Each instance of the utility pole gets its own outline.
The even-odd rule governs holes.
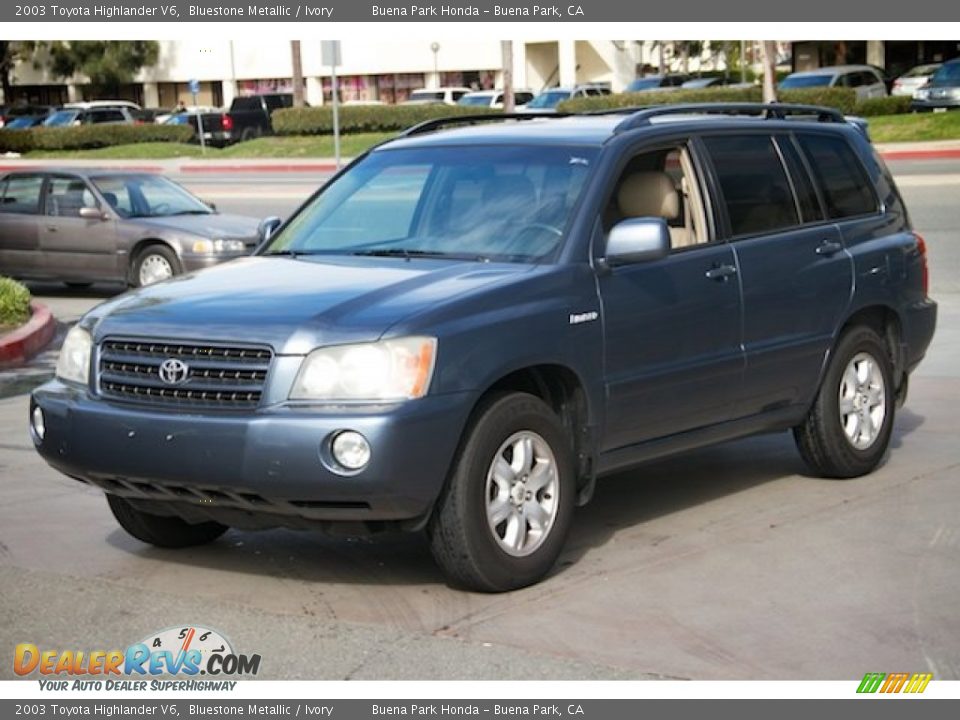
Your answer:
[[[304,107],[304,87],[301,52],[301,42],[298,40],[291,40],[292,67],[293,97],[293,106],[299,108]]]
[[[741,83],[746,83],[746,40],[740,40],[740,77]]]
[[[513,45],[511,40],[501,41],[502,59],[503,113],[513,113],[515,110],[515,101],[513,77]]]

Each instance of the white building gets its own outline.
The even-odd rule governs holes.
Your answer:
[[[192,104],[187,83],[194,78],[200,81],[199,105],[227,106],[236,95],[292,90],[291,44],[285,40],[192,40],[161,41],[158,64],[140,72],[135,82],[120,88],[120,96],[148,107],[171,107],[179,100]],[[450,40],[377,42],[346,40],[341,43],[342,66],[337,69],[343,100],[378,100],[390,103],[404,100],[414,88],[450,85],[489,88],[501,85],[501,43],[497,40]],[[647,41],[513,41],[514,86],[539,91],[550,86],[570,86],[582,83],[605,83],[616,93],[645,71],[655,71],[661,64],[660,44]],[[83,77],[53,78],[29,59],[14,68],[13,97],[7,100],[51,104],[95,98],[98,93]],[[301,51],[307,103],[317,106],[329,99],[329,68],[322,65],[320,42],[303,41]],[[664,53],[668,69],[678,70],[678,53],[668,45]],[[689,62],[691,71],[700,64],[698,57]]]

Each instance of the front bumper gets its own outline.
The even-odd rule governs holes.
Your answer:
[[[204,254],[182,253],[180,258],[184,272],[190,272],[204,269],[246,256],[250,253],[246,252],[239,252],[237,253],[214,253]]]
[[[920,99],[914,98],[911,103],[911,110],[920,112],[938,110],[960,109],[960,98],[936,98]]]
[[[57,470],[162,513],[178,515],[195,522],[211,518],[237,527],[302,526],[333,521],[409,521],[425,517],[441,490],[475,397],[465,393],[427,397],[395,406],[326,408],[278,405],[247,413],[172,411],[141,405],[105,401],[86,390],[53,380],[33,391],[31,406],[43,409],[45,430],[42,441],[31,430],[38,452]],[[360,432],[369,440],[373,452],[369,464],[360,472],[349,476],[332,471],[324,449],[332,433],[348,429]]]

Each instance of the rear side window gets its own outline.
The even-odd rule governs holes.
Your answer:
[[[260,102],[258,97],[241,97],[234,99],[232,107],[233,110],[242,111],[260,109]]]
[[[738,236],[771,232],[790,227],[798,224],[796,204],[782,163],[770,136],[765,135],[706,137],[704,141],[719,183],[733,236]]]
[[[807,156],[808,163],[821,189],[828,216],[832,219],[837,219],[875,213],[878,206],[871,182],[852,149],[843,138],[810,134],[798,134],[798,142]]]
[[[41,176],[16,176],[7,179],[0,201],[0,212],[7,213],[30,214],[39,214],[40,193],[43,180]]]

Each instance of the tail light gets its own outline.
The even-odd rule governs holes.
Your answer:
[[[925,241],[921,235],[914,233],[917,243],[916,247],[921,259],[921,266],[922,288],[925,296],[928,295],[929,287],[929,275],[927,251],[927,247]]]
[[[222,117],[222,129],[225,131],[231,131],[233,128],[233,121],[231,116],[225,113]]]

